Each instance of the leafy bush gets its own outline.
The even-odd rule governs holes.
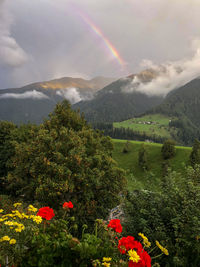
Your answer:
[[[13,196],[20,197],[29,202],[36,201],[44,205],[48,205],[56,209],[66,199],[71,199],[73,202],[78,203],[75,209],[75,213],[78,223],[85,223],[90,224],[97,218],[105,218],[111,208],[117,205],[120,199],[119,194],[123,189],[125,184],[124,171],[118,168],[111,156],[112,148],[111,138],[105,137],[102,133],[92,130],[78,112],[72,111],[69,102],[65,101],[61,104],[58,104],[48,120],[41,124],[38,130],[32,130],[31,134],[32,138],[19,142],[15,141],[15,153],[10,164],[10,170],[7,177],[8,189]]]
[[[161,266],[186,266],[197,267],[199,266],[200,256],[199,252],[200,250],[199,235],[200,231],[200,211],[199,207],[200,203],[200,168],[193,169],[189,167],[186,171],[186,178],[182,177],[176,172],[170,172],[167,177],[162,178],[162,187],[161,192],[158,193],[144,190],[135,191],[128,195],[125,210],[127,233],[135,234],[138,232],[143,232],[153,240],[157,239],[160,240],[163,245],[167,244],[170,254],[169,258],[163,260]]]
[[[13,170],[15,168],[14,164],[11,164],[11,158],[15,153],[15,142],[20,143],[25,142],[29,139],[34,138],[33,132],[36,136],[38,127],[35,125],[29,124],[25,125],[17,126],[10,122],[4,121],[0,121],[0,192],[5,193],[7,185],[7,181],[6,177],[9,171]]]

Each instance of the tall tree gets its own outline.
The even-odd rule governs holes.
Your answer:
[[[80,222],[87,223],[99,217],[104,218],[108,213],[110,208],[118,204],[119,198],[119,194],[123,189],[125,181],[123,171],[117,167],[111,157],[112,145],[111,139],[98,131],[94,131],[78,113],[71,110],[70,104],[66,101],[57,105],[54,111],[46,121],[40,127],[38,132],[33,138],[22,143],[16,143],[15,150],[15,155],[11,161],[16,168],[8,174],[9,190],[14,194],[23,195],[26,200],[31,201],[38,201],[43,205],[49,205],[57,209],[63,202],[71,200],[74,203],[76,216]]]
[[[138,163],[140,167],[144,170],[148,170],[148,166],[147,153],[146,149],[144,145],[143,143],[139,151],[138,156]]]
[[[171,158],[174,157],[176,152],[175,144],[176,143],[172,140],[169,139],[165,141],[161,149],[161,151],[163,159],[165,159],[166,160]]]
[[[193,167],[197,164],[200,164],[200,142],[196,139],[195,139],[192,149],[192,151],[190,155],[190,162]]]

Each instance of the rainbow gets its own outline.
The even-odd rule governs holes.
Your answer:
[[[83,11],[78,10],[78,13],[79,15],[82,19],[90,28],[97,36],[99,36],[107,48],[110,53],[111,53],[112,57],[114,57],[123,69],[125,69],[126,64],[125,62],[122,58],[117,50],[112,44],[106,37],[103,33],[91,20],[87,15],[82,12]]]

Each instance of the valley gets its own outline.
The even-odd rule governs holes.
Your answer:
[[[170,127],[170,122],[178,118],[174,117],[170,117],[160,114],[151,114],[153,115],[148,115],[142,116],[137,118],[137,117],[125,121],[119,122],[114,122],[113,125],[114,128],[128,128],[132,130],[142,134],[145,133],[146,137],[150,139],[151,141],[151,137],[154,136],[163,138],[167,139],[171,138],[173,139],[176,135],[178,130],[174,127]]]

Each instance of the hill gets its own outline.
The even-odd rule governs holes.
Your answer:
[[[149,82],[153,79],[159,74],[152,70],[146,70],[138,74],[134,74],[129,76],[125,78],[122,78],[112,83],[96,93],[93,99],[86,101],[82,101],[72,106],[76,109],[80,109],[80,111],[84,113],[86,119],[91,122],[109,122],[120,121],[125,120],[145,112],[151,108],[160,104],[164,100],[163,96],[151,96],[144,93],[138,92],[137,87],[142,83],[144,84]],[[137,78],[138,82],[134,82]]]
[[[129,153],[123,153],[122,151],[127,141],[125,140],[121,140],[113,139],[114,149],[113,153],[113,157],[117,162],[119,167],[120,167],[127,171],[128,185],[129,190],[141,189],[154,190],[159,190],[160,177],[162,177],[163,169],[163,165],[164,161],[161,156],[161,149],[162,145],[154,143],[147,143],[136,141],[130,141],[129,146]],[[181,173],[184,175],[184,171],[183,164],[187,165],[189,162],[189,156],[191,152],[191,147],[176,146],[176,153],[175,157],[169,160],[169,166],[171,169]],[[147,151],[149,168],[149,171],[145,172],[139,167],[138,162],[138,153],[140,149],[142,144],[144,144]]]
[[[79,78],[64,77],[59,79],[31,84],[20,88],[6,89],[0,90],[0,120],[6,120],[11,121],[15,123],[25,123],[30,122],[37,123],[41,123],[43,119],[47,117],[49,113],[53,111],[56,103],[65,99],[68,99],[72,104],[77,102],[81,100],[90,99],[93,95],[96,92],[110,83],[114,80],[113,78],[97,77],[91,80],[86,80]]]
[[[175,127],[171,127],[169,126],[171,121],[178,119],[175,117],[170,117],[165,115],[159,114],[149,114],[151,115],[147,115],[130,119],[125,121],[113,123],[114,128],[128,128],[134,131],[135,132],[142,134],[141,135],[145,133],[146,139],[151,139],[151,140],[156,138],[165,139],[169,139],[169,138],[173,139],[175,138],[177,134],[177,130]]]
[[[200,116],[199,118],[200,110],[200,78],[191,81],[185,85],[169,93],[162,103],[156,107],[153,108],[148,111],[147,114],[164,114],[164,115],[177,117],[178,118],[171,121],[170,125],[178,128],[179,129],[177,134],[179,139],[186,144],[192,144],[195,138],[200,139]]]

